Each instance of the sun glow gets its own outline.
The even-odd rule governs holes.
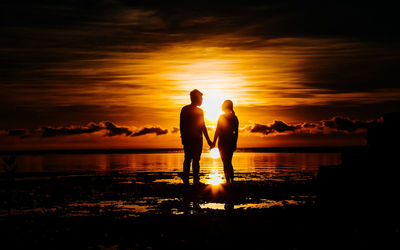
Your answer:
[[[222,113],[221,106],[224,100],[224,98],[222,94],[216,93],[210,93],[206,95],[205,94],[203,101],[203,103],[201,107],[204,111],[205,115],[205,118],[211,121],[217,121],[219,117]]]
[[[218,159],[220,157],[220,153],[218,148],[214,148],[210,150],[210,154],[211,158],[216,159]]]
[[[216,185],[217,185],[221,184],[223,180],[221,175],[216,171],[213,172],[213,173],[209,175],[209,180],[208,178],[207,184]]]
[[[203,94],[203,102],[200,107],[202,108],[207,122],[215,123],[221,114],[221,106],[224,100],[229,99],[237,101],[244,99],[246,95],[243,90],[248,84],[246,78],[242,75],[240,70],[237,66],[237,62],[226,57],[221,52],[213,51],[212,56],[215,59],[205,58],[203,48],[192,48],[191,53],[187,54],[180,52],[182,59],[179,60],[180,64],[167,68],[163,74],[163,78],[171,82],[179,91],[179,95],[173,98],[181,105],[187,104],[187,94],[194,89],[200,90]],[[203,51],[197,57],[193,58],[193,51]],[[167,52],[169,58],[171,52]]]

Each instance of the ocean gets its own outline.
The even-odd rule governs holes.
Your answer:
[[[21,173],[50,172],[72,172],[76,173],[83,172],[111,172],[138,173],[177,173],[182,171],[182,165],[184,157],[183,152],[158,152],[154,153],[116,153],[64,154],[48,154],[18,155],[17,160],[19,167],[17,171]],[[297,180],[314,178],[317,174],[319,165],[337,165],[341,163],[340,153],[307,153],[235,152],[233,159],[234,172],[246,179],[253,178],[261,180]],[[223,166],[220,158],[214,159],[209,152],[203,152],[200,163],[200,172],[203,179],[208,179],[211,174],[223,174]]]

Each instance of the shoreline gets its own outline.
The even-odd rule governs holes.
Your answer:
[[[66,149],[32,150],[0,150],[0,156],[13,155],[29,155],[52,154],[127,154],[170,153],[179,153],[183,152],[183,148],[143,148],[121,149],[114,149]],[[276,153],[339,153],[353,151],[366,150],[369,146],[341,146],[337,147],[270,147],[248,148],[238,148],[237,152]],[[203,149],[203,153],[207,151]]]

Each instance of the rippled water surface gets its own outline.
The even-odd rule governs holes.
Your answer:
[[[30,155],[18,156],[19,172],[57,172],[80,171],[107,171],[130,172],[178,172],[182,171],[183,153],[149,153],[145,154],[60,154],[38,155]],[[247,173],[246,178],[278,179],[309,178],[317,174],[318,166],[323,165],[338,165],[340,162],[340,154],[336,153],[272,153],[238,152],[234,154],[233,162],[235,173]],[[209,153],[203,153],[200,161],[202,178],[206,178],[212,174],[223,174],[223,168],[221,160],[212,158]]]
[[[114,213],[125,216],[137,216],[147,213],[160,213],[185,214],[200,213],[211,210],[262,209],[277,206],[295,206],[314,203],[316,194],[313,184],[320,165],[340,165],[340,153],[280,153],[236,152],[233,159],[236,183],[232,186],[224,186],[223,165],[219,158],[215,159],[207,152],[202,154],[200,180],[207,185],[199,188],[194,186],[185,187],[180,178],[184,154],[177,152],[173,153],[111,154],[61,154],[21,155],[17,156],[18,165],[17,188],[14,198],[14,214],[43,212],[69,216],[92,216]],[[10,212],[5,205],[0,207],[0,215],[6,215]]]

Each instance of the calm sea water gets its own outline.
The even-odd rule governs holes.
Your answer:
[[[228,209],[223,200],[204,198],[188,202],[176,193],[175,185],[168,185],[182,183],[178,173],[182,171],[184,153],[176,152],[174,153],[112,154],[54,154],[32,155],[20,155],[16,158],[19,165],[17,172],[34,173],[64,172],[59,175],[73,177],[64,179],[58,186],[54,180],[49,182],[45,173],[43,177],[32,177],[36,181],[25,185],[20,185],[19,195],[27,194],[21,201],[26,201],[26,197],[30,197],[36,201],[47,201],[46,208],[48,213],[63,214],[67,216],[88,216],[113,213],[118,215],[137,216],[147,213],[157,213],[166,212],[176,214],[188,213],[193,214],[211,210]],[[279,188],[275,188],[275,192],[284,196],[271,196],[274,192],[266,192],[274,186],[265,189],[261,184],[285,184],[291,181],[308,183],[307,180],[312,180],[317,174],[319,165],[340,165],[340,153],[271,153],[249,152],[235,152],[233,160],[235,175],[235,180],[238,184],[243,183],[256,186],[257,195],[253,197],[253,193],[248,193],[238,201],[229,205],[231,209],[255,209],[268,208],[274,206],[302,205],[311,203],[315,201],[315,194],[311,192],[298,190],[291,193],[279,193]],[[218,185],[224,182],[222,161],[218,159],[213,159],[209,153],[203,153],[201,160],[201,174],[200,178],[203,183],[210,184],[214,196],[225,190]],[[40,203],[24,204],[12,213],[19,214],[40,213],[43,209]],[[112,188],[108,188],[110,184],[107,179],[103,180],[101,176],[109,176],[109,172],[119,172],[114,179],[115,187],[120,187],[123,192],[117,192]],[[132,191],[155,183],[154,187],[161,186],[171,191],[166,193],[150,188],[143,193]],[[58,199],[50,200],[55,203],[52,208],[48,203],[48,198],[42,197],[51,197],[58,192],[63,193],[62,205],[57,205]],[[85,182],[93,179],[85,179],[83,183],[74,177],[81,176],[100,176],[87,186]],[[0,207],[0,217],[8,215],[8,209]],[[49,194],[45,193],[47,189],[45,183],[54,186],[59,189],[50,189]],[[32,183],[40,186],[44,184],[43,188],[37,188]],[[104,183],[105,187],[99,187],[99,183]]]
[[[19,172],[52,172],[85,171],[108,171],[131,172],[178,172],[182,171],[183,153],[145,153],[143,154],[59,154],[37,155],[24,155],[18,156]],[[247,173],[246,178],[251,178],[253,173],[257,178],[270,179],[283,179],[292,177],[299,178],[310,178],[316,175],[319,165],[336,165],[340,164],[340,153],[271,153],[249,152],[235,152],[233,162],[235,173]],[[200,164],[201,166],[201,174],[204,176],[217,173],[223,173],[223,166],[220,159],[213,159],[209,153],[203,153]]]

